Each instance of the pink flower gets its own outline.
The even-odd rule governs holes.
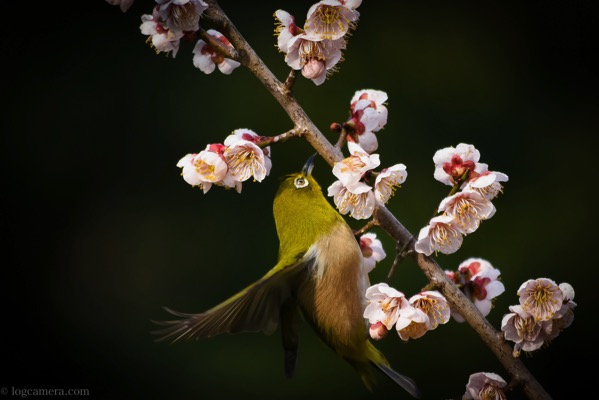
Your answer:
[[[374,169],[380,165],[379,154],[369,154],[362,149],[357,143],[348,143],[351,155],[339,162],[336,162],[333,167],[333,174],[346,186],[357,183],[367,172]]]
[[[446,198],[440,203],[438,211],[454,217],[455,221],[455,226],[465,235],[474,232],[479,226],[482,220],[490,219],[495,213],[496,209],[492,203],[481,196],[478,192],[472,191],[462,191]]]
[[[397,164],[388,168],[384,168],[376,177],[374,189],[375,189],[375,199],[381,204],[386,204],[397,188],[401,186],[401,184],[405,182],[407,175],[406,166],[403,164]]]
[[[342,37],[347,33],[349,29],[354,29],[360,13],[353,8],[346,7],[341,1],[335,0],[323,0],[311,6],[308,12],[305,27],[307,33],[315,35],[322,39],[334,40]]]
[[[377,239],[376,233],[366,233],[360,237],[359,242],[360,248],[361,248],[364,260],[364,266],[367,273],[371,272],[375,268],[376,264],[385,258],[386,254],[382,246],[381,241]]]
[[[444,324],[448,322],[450,317],[450,309],[446,299],[439,291],[424,291],[411,297],[409,301],[416,308],[420,309],[425,312],[429,320],[428,325],[428,330],[433,330],[437,328],[439,324]]]
[[[363,316],[372,324],[381,323],[389,330],[396,324],[399,319],[401,314],[411,307],[404,294],[389,286],[385,283],[380,283],[372,286],[367,289],[365,295],[369,302],[364,312]]]
[[[366,152],[371,153],[375,151],[378,147],[378,140],[375,133],[382,129],[386,125],[387,119],[388,111],[384,104],[387,100],[387,95],[385,92],[369,89],[356,91],[350,103],[350,119],[344,124],[348,132],[348,143],[355,142],[359,144]]]
[[[165,21],[166,25],[169,29],[181,31],[195,31],[199,30],[199,21],[201,14],[209,7],[203,0],[156,0],[158,7],[158,11],[162,21]]]
[[[561,283],[559,286],[563,294],[563,300],[562,307],[554,315],[547,325],[545,325],[545,332],[547,337],[546,341],[550,341],[556,338],[561,332],[572,324],[574,319],[574,309],[577,304],[573,301],[574,295],[574,290],[570,284],[566,283]]]
[[[388,111],[385,105],[388,99],[387,93],[379,90],[369,89],[363,89],[355,92],[350,102],[350,110],[352,114],[357,111],[362,110],[367,114],[366,116],[362,115],[360,119],[366,124],[367,124],[370,131],[377,132],[385,127],[388,115]]]
[[[466,386],[466,391],[462,398],[465,400],[506,400],[506,396],[503,389],[507,386],[506,381],[500,376],[494,373],[486,372],[481,372],[470,375],[469,380]]]
[[[269,154],[268,148],[264,149],[260,148],[255,142],[258,135],[254,132],[248,129],[237,129],[225,139],[224,146],[225,144],[224,156],[232,176],[238,181],[242,182],[252,177],[257,181],[260,182],[269,174],[272,164],[270,159],[267,154]]]
[[[415,250],[420,253],[424,254],[428,256],[437,251],[446,254],[451,254],[457,251],[460,247],[463,241],[463,235],[455,225],[455,217],[447,215],[441,215],[431,219],[428,225],[420,230],[418,240],[415,245]]]
[[[539,349],[543,344],[545,340],[545,336],[543,330],[547,322],[542,322],[536,321],[534,317],[525,311],[522,306],[518,305],[508,307],[511,313],[504,315],[501,325],[501,329],[504,333],[505,339],[515,343],[513,353],[515,357],[519,356],[521,350],[529,352]]]
[[[448,322],[450,317],[450,309],[445,298],[438,291],[425,291],[411,297],[409,302],[415,310],[410,316],[410,323],[400,329],[398,324],[397,328],[399,336],[403,340],[416,339],[421,337],[428,331],[436,329],[439,324],[444,324]]]
[[[277,37],[277,45],[280,51],[287,54],[289,47],[289,42],[293,37],[298,35],[304,31],[295,24],[295,18],[287,12],[279,9],[275,12],[275,16],[279,22],[278,21],[277,25],[275,29],[275,34]]]
[[[503,188],[500,182],[504,182],[508,181],[508,176],[500,172],[485,171],[480,174],[474,173],[472,178],[469,179],[465,184],[463,188],[464,191],[475,191],[482,195],[481,196],[487,200],[492,200],[502,192]]]
[[[492,307],[493,299],[502,294],[505,290],[503,283],[499,281],[500,271],[492,266],[489,261],[479,258],[469,258],[461,263],[457,272],[449,276],[462,291],[474,304],[481,313],[485,316],[489,314]],[[452,317],[458,322],[463,322],[464,320],[460,314],[452,311]]]
[[[141,33],[149,36],[148,41],[151,41],[151,46],[155,49],[157,53],[163,52],[168,54],[171,53],[174,59],[178,51],[180,40],[183,36],[183,32],[178,30],[172,30],[167,28],[164,22],[160,18],[158,14],[154,11],[154,15],[141,15],[142,23],[140,26]]]
[[[533,280],[528,280],[521,285],[517,293],[520,298],[520,304],[525,311],[533,316],[538,321],[546,321],[551,319],[558,310],[562,307],[563,301],[563,293],[555,282],[546,278],[540,278]]]
[[[328,189],[328,196],[333,198],[335,204],[339,212],[344,215],[349,213],[352,218],[359,219],[366,219],[372,216],[376,202],[374,194],[371,187],[362,182],[353,183],[348,186],[343,185],[341,181],[337,180]]]
[[[470,173],[484,169],[486,165],[478,163],[480,156],[479,151],[473,146],[468,144],[460,143],[456,148],[452,147],[448,147],[437,151],[433,158],[435,165],[435,170],[434,175],[435,179],[447,185],[451,186],[461,181],[463,177],[467,178]]]
[[[177,166],[182,168],[182,175],[185,181],[191,185],[200,187],[206,194],[213,184],[225,187],[230,187],[235,188],[239,193],[241,190],[241,183],[234,180],[231,175],[227,164],[223,154],[225,146],[222,144],[211,144],[206,146],[206,149],[197,154],[188,154],[179,160]]]
[[[427,324],[428,322],[428,318],[425,312],[419,308],[411,307],[405,310],[402,314],[402,318],[397,321],[396,328],[399,338],[405,341],[409,341],[409,339],[417,339],[423,336],[428,330]]]
[[[333,72],[336,65],[342,58],[342,54],[341,50],[346,48],[346,43],[343,38],[332,40],[323,40],[316,36],[304,33],[300,33],[290,39],[287,43],[287,54],[285,58],[286,63],[292,68],[296,70],[301,70],[303,75],[318,85],[322,84],[326,79],[329,73]]]

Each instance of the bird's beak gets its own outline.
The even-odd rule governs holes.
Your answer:
[[[315,153],[311,156],[310,156],[304,165],[302,169],[302,173],[307,176],[310,176],[313,168],[314,166],[314,160],[316,156],[319,153]]]

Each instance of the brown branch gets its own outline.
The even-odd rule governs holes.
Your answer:
[[[529,371],[521,360],[512,356],[512,348],[502,337],[501,333],[495,330],[476,308],[447,276],[434,259],[413,251],[413,236],[395,217],[387,208],[381,206],[376,208],[374,216],[380,226],[396,241],[398,248],[405,248],[408,252],[413,253],[418,264],[428,278],[443,294],[454,309],[459,311],[466,321],[479,335],[503,365],[513,379],[521,384],[527,396],[532,400],[551,399],[549,395]],[[219,26],[238,52],[240,63],[249,69],[275,98],[287,113],[297,129],[330,166],[344,158],[341,150],[330,143],[313,123],[285,86],[270,71],[222,10],[215,0],[205,0],[209,5],[204,16]]]

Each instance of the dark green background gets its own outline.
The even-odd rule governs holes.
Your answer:
[[[184,183],[175,165],[181,156],[222,140],[235,128],[249,128],[263,135],[279,134],[293,127],[286,115],[250,72],[239,67],[231,76],[204,74],[192,66],[192,43],[183,43],[176,59],[154,54],[139,31],[141,13],[149,13],[153,2],[137,0],[125,15],[102,0],[52,2],[4,2],[2,32],[2,200],[3,262],[0,292],[3,313],[0,385],[7,387],[89,388],[93,398],[347,398],[408,398],[404,392],[382,379],[379,392],[369,395],[350,366],[338,358],[304,325],[296,378],[284,379],[278,333],[271,337],[255,334],[225,336],[171,346],[153,343],[151,320],[166,318],[162,305],[186,312],[202,312],[258,278],[275,262],[278,247],[270,208],[279,176],[298,169],[313,150],[300,139],[272,147],[272,175],[261,184],[245,182],[242,195],[216,187],[206,195]],[[339,71],[320,87],[300,77],[294,93],[315,123],[332,140],[328,124],[346,120],[350,98],[357,89],[372,88],[388,92],[389,122],[379,136],[382,165],[406,163],[410,177],[387,206],[415,234],[424,225],[449,188],[433,180],[432,156],[436,150],[463,142],[476,145],[489,168],[509,174],[504,195],[496,200],[497,214],[466,239],[459,253],[437,257],[444,268],[453,269],[467,257],[484,257],[501,270],[506,289],[488,318],[497,329],[508,306],[517,303],[516,289],[527,279],[542,277],[573,284],[578,305],[573,325],[548,347],[523,360],[554,398],[572,398],[594,383],[588,378],[596,360],[595,329],[596,258],[596,202],[597,66],[591,63],[592,29],[597,23],[588,2],[424,1],[420,2],[363,0],[360,22],[350,41]],[[418,340],[402,343],[394,333],[378,344],[396,369],[416,379],[428,399],[461,398],[470,373],[488,370],[509,377],[485,345],[467,325],[450,322]],[[220,4],[280,80],[289,70],[274,47],[273,12],[281,7],[295,14],[300,24],[311,2],[242,2],[230,0]],[[412,261],[404,262],[392,284],[410,296],[427,282]],[[377,231],[389,255],[372,274],[373,283],[382,280],[391,265],[393,245],[382,231]],[[319,158],[314,172],[325,189],[334,179],[328,166]]]

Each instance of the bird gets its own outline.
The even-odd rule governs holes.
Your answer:
[[[368,390],[374,391],[377,369],[416,398],[421,398],[421,392],[412,379],[395,371],[386,358],[373,344],[369,337],[367,320],[362,316],[367,303],[365,292],[371,283],[364,267],[361,249],[353,231],[340,213],[329,203],[312,174],[316,152],[306,162],[301,171],[284,176],[274,197],[273,212],[279,242],[278,261],[264,276],[226,300],[204,312],[194,314],[178,312],[166,307],[166,311],[179,319],[153,322],[163,327],[152,332],[158,336],[157,342],[176,342],[192,339],[204,339],[225,333],[262,332],[268,335],[280,327],[284,356],[284,373],[289,378],[293,377],[296,367],[299,341],[298,326],[301,316],[311,326],[322,341],[356,370]]]

